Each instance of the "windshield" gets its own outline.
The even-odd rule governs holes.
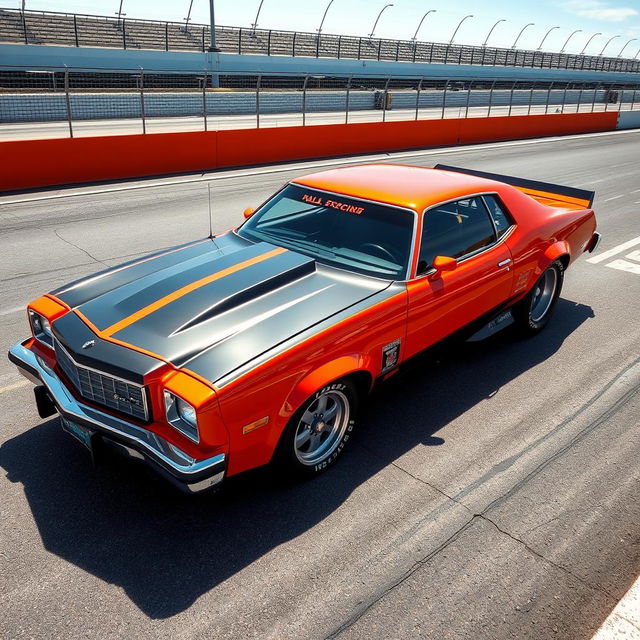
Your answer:
[[[255,213],[238,231],[239,235],[252,241],[264,241],[295,250],[315,258],[320,262],[357,272],[387,279],[405,279],[410,252],[415,216],[409,211],[385,205],[327,193],[295,185],[288,185]]]

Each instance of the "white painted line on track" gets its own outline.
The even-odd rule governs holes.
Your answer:
[[[358,163],[365,163],[387,161],[393,159],[470,152],[481,150],[563,141],[586,138],[618,135],[639,134],[640,130],[619,130],[602,132],[538,138],[533,139],[451,147],[434,148],[423,150],[390,152],[381,154],[362,156],[353,156],[321,161],[309,161],[292,164],[280,164],[276,166],[262,167],[246,170],[235,170],[213,173],[209,175],[201,174],[195,177],[126,186],[99,188],[71,193],[64,193],[11,200],[0,201],[0,206],[64,198],[104,194],[109,193],[194,183],[214,181],[226,179],[287,172],[302,169],[309,169]]]
[[[29,385],[33,385],[30,381],[26,380],[22,380],[17,382],[0,388],[0,394],[19,388]]]
[[[604,266],[619,270],[628,272],[640,275],[640,264],[630,262],[626,260],[622,259],[617,259]]]
[[[617,605],[591,640],[640,640],[640,578],[638,578]]]
[[[587,262],[592,263],[598,263],[608,259],[609,258],[635,246],[640,244],[640,236],[619,245],[611,249],[593,257],[587,259]]]
[[[26,314],[26,303],[25,305],[17,307],[7,309],[0,311],[0,316],[4,316],[14,314],[20,312],[25,312]]]
[[[634,260],[640,262],[640,250],[635,250],[637,251],[633,251],[625,256],[627,259]]]
[[[621,198],[625,197],[625,194],[620,194],[622,195],[617,195],[603,200],[602,202],[607,202]]]

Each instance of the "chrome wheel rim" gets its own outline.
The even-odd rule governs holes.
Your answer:
[[[340,444],[349,423],[350,409],[348,398],[341,390],[330,390],[323,393],[310,403],[299,421],[295,435],[295,452],[298,459],[301,463],[310,466],[318,464],[328,458]]]
[[[553,300],[557,285],[558,274],[555,268],[549,268],[542,276],[535,285],[534,294],[532,299],[530,315],[533,322],[537,322],[541,321],[549,310]]]

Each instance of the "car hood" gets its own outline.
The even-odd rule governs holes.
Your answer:
[[[197,365],[196,369],[209,380],[215,381],[283,342],[336,314],[388,288],[391,283],[320,265],[310,257],[266,243],[252,243],[231,233],[220,237],[181,247],[106,271],[53,292],[96,329],[99,337],[135,346],[149,353],[156,354],[179,367]]]

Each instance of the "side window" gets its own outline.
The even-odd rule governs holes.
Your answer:
[[[473,197],[442,205],[425,212],[418,268],[418,274],[428,271],[437,256],[460,258],[490,245],[496,241],[496,234],[487,209],[483,202],[481,197]]]
[[[497,197],[491,195],[483,196],[483,197],[495,225],[498,237],[500,239],[513,224],[514,223],[504,207],[500,202]]]

